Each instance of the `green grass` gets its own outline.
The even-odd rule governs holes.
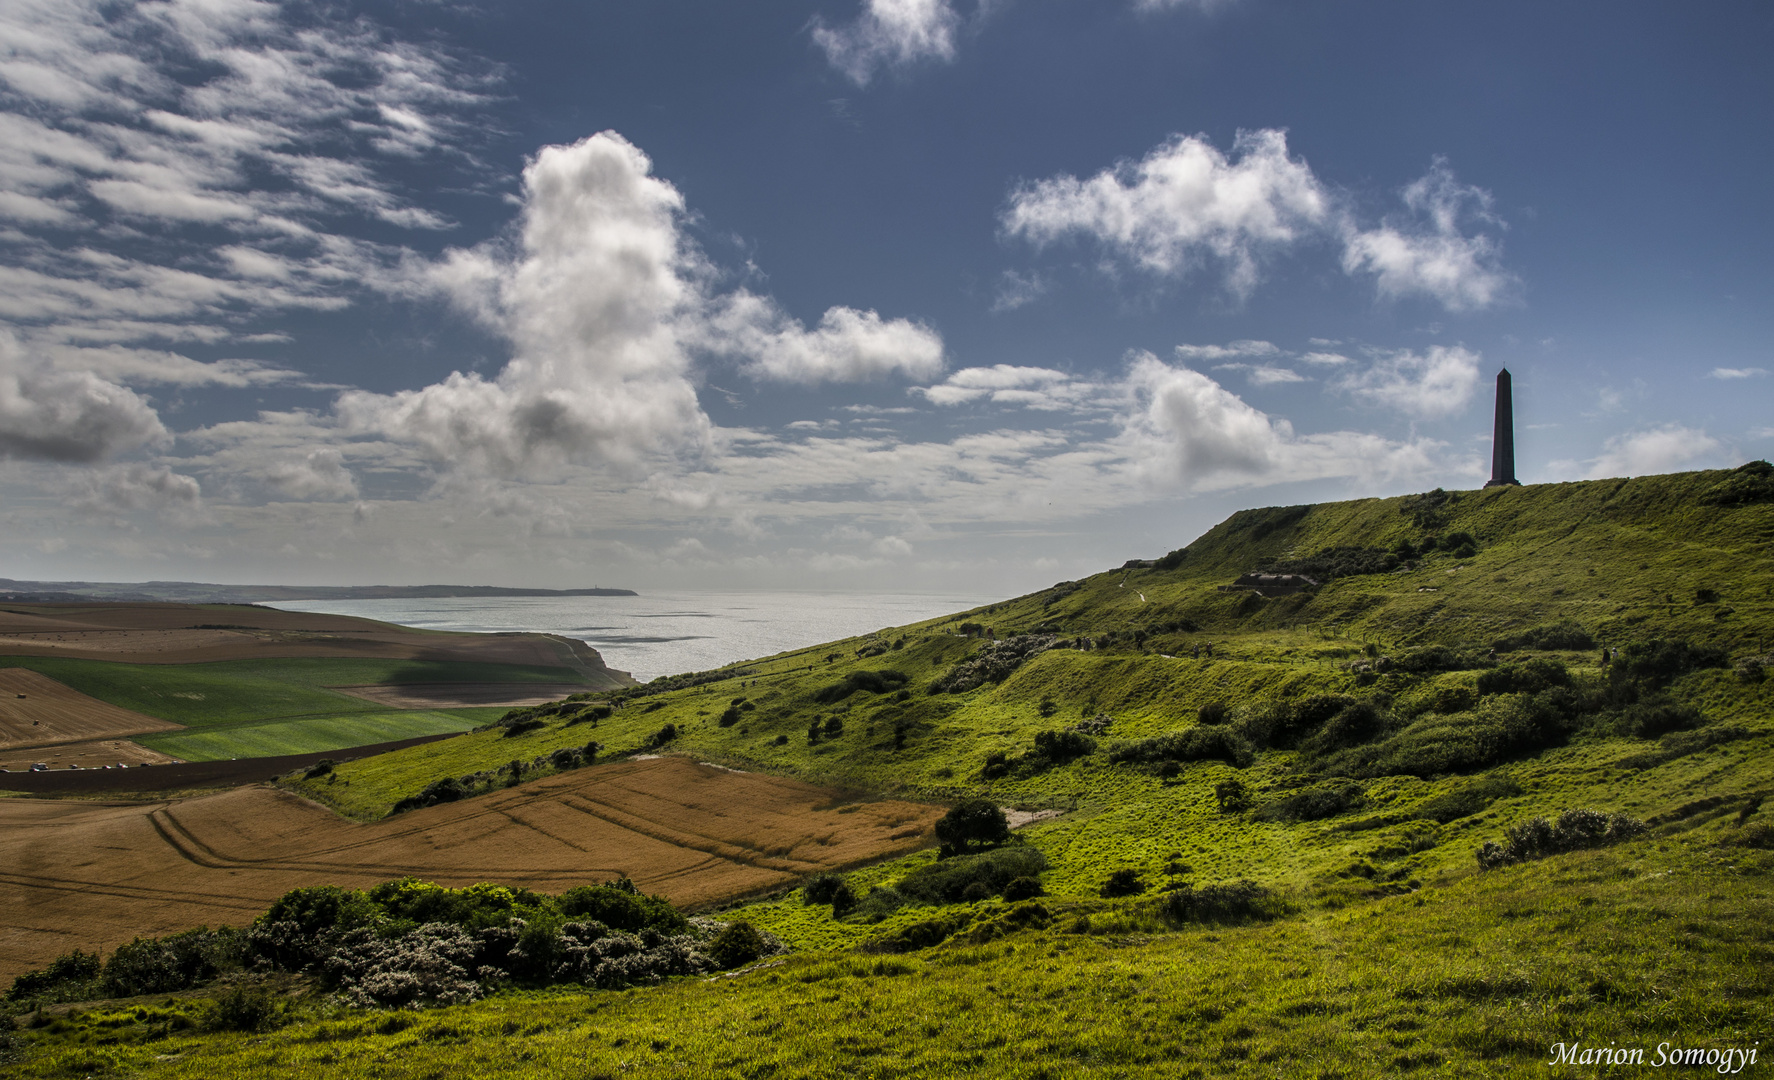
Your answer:
[[[1094,755],[1031,775],[982,780],[988,754],[1026,755],[1037,733],[1107,713],[1110,742],[1188,729],[1200,708],[1347,693],[1410,708],[1476,682],[1474,671],[1357,679],[1350,662],[1431,642],[1474,648],[1529,626],[1574,619],[1611,646],[1669,636],[1724,648],[1734,661],[1774,653],[1774,506],[1706,507],[1698,498],[1722,473],[1460,493],[1433,523],[1414,522],[1403,499],[1241,512],[1195,542],[1175,570],[1123,569],[1088,577],[1065,596],[1048,591],[936,620],[750,662],[712,684],[633,700],[596,726],[552,723],[513,739],[492,730],[341,765],[331,779],[291,785],[357,819],[375,819],[426,784],[597,740],[611,753],[639,748],[667,722],[681,733],[668,751],[879,795],[944,800],[983,794],[1005,805],[1063,811],[1020,835],[1047,855],[1048,927],[1000,935],[1003,903],[903,909],[880,922],[840,921],[793,890],[730,909],[802,951],[779,966],[742,976],[618,993],[522,992],[420,1018],[321,1010],[279,1036],[185,1035],[100,1046],[102,1021],[81,1019],[35,1045],[24,1075],[97,1075],[113,1067],[147,1076],[683,1075],[824,1076],[1522,1075],[1548,1059],[1551,1044],[1751,1046],[1774,1028],[1774,941],[1767,851],[1731,846],[1739,814],[1771,820],[1752,800],[1774,789],[1774,678],[1754,683],[1725,668],[1689,673],[1667,692],[1740,736],[1687,753],[1650,739],[1591,734],[1466,775],[1364,779],[1361,807],[1321,821],[1284,823],[1219,812],[1214,785],[1237,776],[1266,804],[1322,781],[1294,751],[1264,750],[1248,769],[1197,761],[1168,779]],[[1300,557],[1335,545],[1385,546],[1432,531],[1475,533],[1481,551],[1465,561],[1438,552],[1405,572],[1339,579],[1312,593],[1269,600],[1217,590],[1264,557]],[[1211,928],[1165,926],[1148,895],[1113,903],[1097,896],[1109,874],[1127,868],[1152,887],[1253,878],[1287,897],[1295,913],[1266,925]],[[1521,821],[1578,807],[1624,812],[1653,823],[1650,835],[1621,847],[1478,874],[1474,851]],[[928,684],[982,645],[955,632],[967,620],[1004,635],[1038,628],[1070,638],[1118,635],[1106,648],[1050,650],[999,683],[958,695],[927,695]],[[907,957],[876,957],[851,951],[873,938],[938,915],[969,925],[946,944]],[[907,675],[908,696],[859,692],[833,705],[816,696],[850,672],[891,668]],[[1426,803],[1491,777],[1491,802],[1446,824],[1414,817]],[[927,851],[847,875],[858,896],[931,862]],[[1579,681],[1601,679],[1594,651],[1555,654]],[[843,733],[809,743],[808,723],[836,716]],[[731,727],[717,721],[739,697],[753,706]],[[1187,658],[1209,642],[1215,658]]]
[[[1444,887],[1252,926],[1150,931],[1149,901],[1051,906],[1050,927],[976,944],[958,941],[910,957],[814,952],[733,979],[684,979],[658,988],[615,993],[571,990],[519,993],[426,1014],[364,1014],[317,1005],[297,1024],[269,1036],[169,1030],[168,1012],[201,1019],[205,1006],[193,1001],[94,1010],[21,1034],[25,1056],[13,1076],[129,1075],[156,1078],[247,1076],[354,1078],[601,1076],[935,1077],[974,1074],[1012,1077],[1343,1076],[1518,1076],[1536,1073],[1555,1042],[1644,1047],[1650,1060],[1658,1044],[1751,1047],[1766,1035],[1774,983],[1774,904],[1769,898],[1770,853],[1718,848],[1710,828],[1463,878]],[[1093,929],[1072,932],[1081,914]]]
[[[281,720],[272,723],[233,725],[190,732],[138,737],[137,741],[157,751],[189,761],[203,761],[313,753],[438,734],[464,732],[497,719],[505,709],[461,709],[354,713],[341,716]]]
[[[285,658],[174,665],[129,664],[80,659],[0,656],[0,667],[23,667],[42,673],[101,701],[195,728],[254,723],[279,717],[330,717],[353,712],[388,712],[386,706],[327,689],[331,686],[443,682],[582,683],[579,672],[566,668],[476,663],[451,663],[388,659],[322,658]]]

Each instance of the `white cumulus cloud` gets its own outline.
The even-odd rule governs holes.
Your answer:
[[[92,463],[166,440],[169,435],[152,406],[131,390],[84,371],[57,371],[45,363],[27,357],[15,338],[0,331],[0,458],[19,458],[74,463]]]
[[[1430,419],[1452,415],[1466,408],[1478,386],[1480,354],[1458,346],[1433,346],[1421,354],[1403,351],[1379,359],[1364,371],[1352,373],[1337,381],[1337,387],[1366,402],[1388,408],[1415,419]]]
[[[438,384],[388,395],[351,391],[337,403],[349,431],[379,433],[416,443],[437,460],[498,475],[513,475],[570,461],[632,462],[654,451],[702,447],[710,430],[689,377],[691,360],[680,321],[698,307],[700,259],[679,234],[684,201],[673,185],[652,176],[650,159],[621,136],[607,131],[568,146],[545,147],[524,171],[524,206],[519,250],[507,258],[485,251],[444,264],[461,279],[465,265],[478,269],[488,314],[511,341],[514,356],[495,379],[457,372]]]
[[[1588,476],[1593,479],[1654,474],[1680,471],[1722,451],[1722,444],[1703,430],[1673,423],[1646,430],[1622,434],[1606,441],[1603,454],[1593,462]]]
[[[956,54],[956,35],[962,20],[950,0],[864,0],[862,11],[853,23],[834,28],[816,20],[812,37],[831,63],[859,86],[866,85],[880,68],[899,67],[925,60],[951,61]]]
[[[1091,237],[1110,250],[1149,271],[1178,276],[1209,262],[1221,268],[1227,289],[1238,297],[1248,295],[1258,282],[1262,257],[1321,230],[1333,211],[1329,195],[1304,161],[1288,157],[1285,132],[1266,129],[1239,132],[1230,158],[1201,136],[1175,136],[1137,162],[1127,162],[1082,181],[1068,174],[1022,186],[1013,192],[1002,218],[1006,232],[1042,246],[1076,234]]]
[[[1349,273],[1367,272],[1376,275],[1379,293],[1388,298],[1417,294],[1428,296],[1452,312],[1486,309],[1506,299],[1518,283],[1515,277],[1500,267],[1500,243],[1487,233],[1464,234],[1462,222],[1470,220],[1501,229],[1501,223],[1491,212],[1492,196],[1481,188],[1461,185],[1443,160],[1436,159],[1429,173],[1405,188],[1402,196],[1411,216],[1367,230],[1347,227],[1343,267]]]
[[[856,382],[898,374],[917,380],[939,375],[945,365],[941,336],[924,324],[904,318],[885,320],[877,313],[839,306],[827,310],[816,328],[810,331],[780,310],[773,301],[742,290],[722,300],[719,311],[709,320],[709,333],[702,343],[712,350],[748,357],[746,371],[754,377],[810,385],[826,382]]]

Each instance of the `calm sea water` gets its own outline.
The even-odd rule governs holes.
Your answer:
[[[419,628],[473,632],[529,631],[550,633],[582,639],[600,652],[606,664],[644,681],[663,675],[700,670],[953,613],[994,602],[1004,597],[951,594],[804,593],[798,592],[648,592],[636,597],[545,597],[300,601],[267,605],[286,610],[352,615]]]

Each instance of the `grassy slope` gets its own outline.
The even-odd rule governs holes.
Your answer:
[[[501,999],[420,1022],[412,1032],[372,1035],[373,1019],[255,1044],[221,1037],[151,1075],[200,1075],[203,1062],[320,1073],[325,1059],[412,1076],[468,1067],[504,1076],[570,1056],[590,1069],[663,1071],[671,1061],[747,1063],[743,1072],[937,1074],[989,1062],[1001,1074],[1173,1071],[1178,1058],[1212,1075],[1272,1060],[1285,1071],[1516,1073],[1554,1041],[1696,1037],[1745,1045],[1767,1031],[1767,854],[1714,847],[1744,793],[1774,789],[1774,682],[1745,686],[1727,669],[1687,675],[1671,692],[1752,736],[1658,764],[1629,763],[1648,743],[1623,737],[1582,741],[1504,765],[1523,791],[1444,827],[1418,821],[1349,832],[1352,818],[1396,816],[1470,778],[1372,780],[1365,810],[1326,821],[1280,826],[1217,814],[1211,792],[1229,766],[1194,763],[1171,783],[1093,757],[1022,780],[979,781],[987,753],[1027,751],[1034,733],[1106,711],[1114,739],[1188,727],[1201,704],[1356,690],[1344,666],[1366,644],[1481,643],[1502,632],[1571,617],[1615,645],[1660,634],[1719,644],[1738,656],[1769,652],[1774,624],[1774,505],[1717,511],[1695,500],[1721,473],[1463,493],[1433,530],[1475,532],[1483,550],[1463,563],[1438,553],[1413,572],[1340,580],[1311,595],[1266,600],[1216,591],[1263,556],[1305,555],[1338,544],[1385,546],[1423,533],[1392,499],[1240,513],[1195,542],[1179,568],[1096,574],[1062,599],[1047,591],[965,615],[1002,633],[1044,625],[1091,636],[1190,619],[1201,629],[1095,651],[1052,650],[998,685],[932,698],[922,688],[979,644],[954,635],[959,615],[883,634],[903,647],[859,660],[866,637],[754,662],[725,682],[633,702],[598,726],[550,727],[512,739],[487,732],[341,766],[332,783],[295,785],[355,816],[372,818],[428,782],[595,739],[614,749],[634,748],[667,721],[680,728],[679,752],[861,789],[943,799],[979,792],[1010,804],[1067,811],[1025,833],[1049,855],[1054,929],[979,948],[952,943],[912,959],[878,962],[816,952],[767,974],[628,994]],[[1114,868],[1135,868],[1156,884],[1174,862],[1196,883],[1248,876],[1286,891],[1302,912],[1275,925],[1158,935],[1147,900],[1101,902],[1094,891]],[[1475,876],[1472,850],[1517,820],[1580,805],[1668,819],[1657,836],[1622,847]],[[830,950],[932,914],[908,908],[879,926],[837,922],[792,894],[749,903],[740,913],[804,949]],[[810,697],[849,670],[893,668],[910,676],[911,699],[861,693],[834,707]],[[1270,751],[1241,776],[1259,790],[1282,790],[1295,755]],[[1387,675],[1375,689],[1406,695],[1474,679],[1468,671],[1419,679]],[[930,859],[928,852],[854,875],[859,893]],[[840,713],[844,734],[809,746],[808,720]],[[756,707],[729,729],[714,721],[740,695]],[[1091,935],[1063,933],[1076,912],[1094,912]],[[1211,640],[1216,660],[1171,659]],[[1701,587],[1723,594],[1716,605],[1693,602]],[[528,1026],[530,1038],[476,1041]],[[1594,655],[1562,655],[1581,674]]]

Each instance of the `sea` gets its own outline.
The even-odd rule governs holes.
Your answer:
[[[597,650],[608,667],[626,671],[642,682],[666,675],[702,670],[968,610],[1004,597],[953,593],[824,593],[781,591],[647,591],[635,596],[450,598],[283,601],[265,604],[283,610],[351,615],[418,628],[468,632],[541,632],[581,639]]]

